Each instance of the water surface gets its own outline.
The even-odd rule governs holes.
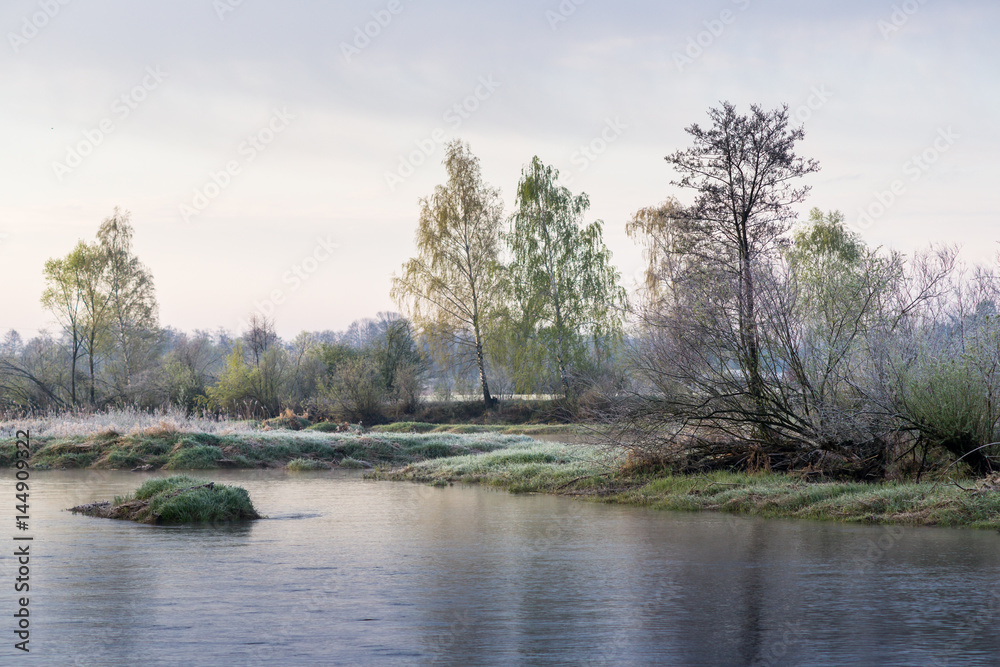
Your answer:
[[[843,526],[816,522],[768,521],[709,514],[675,514],[541,496],[515,496],[485,489],[367,481],[347,473],[294,474],[270,471],[217,471],[201,476],[246,487],[267,520],[238,526],[163,528],[71,515],[63,508],[132,491],[149,475],[96,471],[36,471],[32,477],[32,653],[18,662],[42,665],[318,665],[391,664],[494,665],[999,665],[1000,535],[983,531]],[[2,577],[13,580],[12,549],[3,551]],[[3,609],[13,609],[14,593],[4,584]],[[13,525],[13,507],[3,507],[0,523]],[[0,646],[3,665],[14,651]]]

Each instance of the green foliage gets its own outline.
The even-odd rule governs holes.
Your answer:
[[[379,432],[390,433],[425,433],[439,429],[439,424],[420,422],[407,422],[396,422],[389,424],[379,426],[373,429]]]
[[[570,392],[570,371],[585,365],[585,359],[618,341],[622,334],[622,321],[627,303],[624,289],[620,285],[620,275],[611,262],[611,254],[603,242],[601,220],[584,225],[583,218],[590,205],[586,194],[575,196],[565,187],[558,184],[558,172],[535,157],[524,170],[518,187],[517,204],[510,231],[505,237],[511,249],[512,259],[506,271],[505,286],[511,296],[508,306],[505,351],[513,368],[522,369],[537,376],[546,366],[556,373],[563,391],[568,396]],[[518,379],[521,386],[531,384],[523,372]]]
[[[377,322],[368,322],[368,337],[360,347],[343,343],[322,345],[321,355],[326,367],[326,373],[319,383],[320,395],[319,407],[330,416],[341,421],[376,423],[383,420],[386,405],[392,404],[405,411],[414,410],[418,404],[421,390],[421,376],[426,366],[425,359],[418,349],[409,322],[394,314],[381,314]]]
[[[225,458],[223,452],[219,447],[202,445],[186,446],[187,442],[182,441],[178,446],[183,447],[171,455],[164,468],[175,470],[213,469],[218,467],[218,460]]]
[[[404,263],[401,275],[393,278],[392,297],[409,311],[416,326],[435,343],[435,348],[441,356],[456,346],[477,365],[484,402],[488,405],[494,402],[488,384],[484,347],[489,334],[486,319],[498,300],[498,275],[502,213],[500,193],[483,182],[478,159],[473,156],[466,144],[456,140],[447,146],[445,164],[448,175],[448,184],[438,186],[432,195],[422,200],[416,239],[418,255]]]
[[[458,453],[464,453],[446,444],[439,442],[432,442],[427,444],[412,446],[407,449],[408,454],[421,458],[431,459],[436,458],[440,458],[454,455]]]
[[[129,509],[127,513],[115,518],[124,518],[147,523],[182,524],[247,520],[260,518],[252,503],[246,489],[214,483],[211,488],[203,486],[207,482],[186,476],[174,476],[163,479],[151,480],[142,485],[132,497],[116,498],[114,505],[118,507],[135,500],[144,501],[147,505]]]
[[[113,449],[108,455],[106,460],[109,467],[116,469],[129,469],[141,465],[145,462],[145,457],[131,450],[125,449]]]
[[[226,365],[219,377],[218,382],[207,390],[210,405],[215,409],[223,410],[229,414],[246,417],[275,415],[279,413],[281,404],[280,395],[283,367],[286,360],[285,353],[280,347],[274,346],[253,357],[253,361],[248,361],[246,350],[242,342],[238,342],[227,359]]]
[[[186,475],[176,475],[164,478],[152,479],[145,482],[132,494],[134,498],[140,500],[147,500],[158,494],[162,493],[199,485],[205,483],[205,481],[196,479]]]
[[[330,433],[347,432],[351,430],[351,425],[346,422],[333,422],[325,421],[316,423],[306,428],[307,431],[315,431],[325,433]]]
[[[324,343],[321,347],[320,356],[327,368],[327,372],[331,374],[335,372],[339,367],[348,362],[354,361],[363,355],[362,351],[357,348],[351,346],[343,343],[331,344]]]
[[[328,408],[337,418],[353,422],[375,423],[383,419],[383,409],[388,393],[383,381],[381,370],[373,357],[369,355],[360,355],[342,362],[323,386],[323,394],[329,403]]]
[[[49,386],[36,380],[36,385],[44,387],[46,394],[60,405],[78,406],[85,401],[85,394],[78,390],[78,361],[86,356],[89,402],[93,406],[98,405],[98,374],[102,374],[103,402],[121,405],[143,399],[140,384],[133,382],[136,376],[154,365],[155,347],[158,338],[157,307],[152,276],[133,253],[131,241],[133,234],[129,213],[116,208],[113,215],[101,223],[95,244],[81,242],[65,257],[47,260],[44,268],[45,288],[41,299],[43,306],[54,314],[68,340],[69,386]]]
[[[276,429],[301,430],[309,428],[312,424],[308,419],[298,416],[287,409],[281,416],[270,419],[263,422],[265,427]]]
[[[917,429],[926,446],[942,446],[957,457],[968,454],[980,446],[1000,440],[1000,407],[994,402],[998,387],[991,387],[987,379],[973,367],[973,357],[967,354],[935,359],[922,359],[908,368],[904,376],[900,400],[907,418]],[[997,453],[995,448],[992,452],[987,449],[964,459],[979,473],[989,472],[991,468],[985,457]]]
[[[410,323],[404,319],[392,319],[384,323],[384,331],[375,339],[370,353],[377,368],[382,383],[390,399],[401,403],[402,409],[409,412],[414,410],[418,405],[421,389],[420,378],[426,368],[426,361],[416,345]]]

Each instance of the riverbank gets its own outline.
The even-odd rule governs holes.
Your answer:
[[[551,493],[605,502],[679,511],[714,511],[761,517],[808,519],[870,524],[931,525],[1000,530],[1000,478],[951,482],[906,483],[892,482],[877,484],[808,481],[788,475],[768,473],[746,474],[716,472],[702,475],[671,475],[627,474],[613,455],[590,448],[554,443],[522,442],[493,452],[423,461],[392,470],[371,472],[372,478],[439,485],[453,483],[480,484],[517,493]]]
[[[249,430],[215,433],[183,431],[167,427],[155,427],[129,433],[107,430],[88,435],[32,436],[32,466],[37,469],[66,469],[81,468],[127,470],[202,470],[224,468],[264,468],[287,467],[292,470],[316,470],[332,468],[373,468],[379,466],[400,466],[428,459],[486,452],[532,441],[528,437],[498,433],[461,434],[451,433],[327,433],[319,431]],[[0,445],[0,466],[10,467],[15,459],[15,445],[9,441]]]
[[[445,485],[455,482],[486,485],[516,493],[546,493],[667,510],[727,512],[771,518],[801,518],[861,523],[955,526],[1000,529],[1000,479],[914,483],[896,482],[877,484],[808,481],[791,475],[722,473],[683,475],[630,471],[619,456],[592,446],[538,441],[544,439],[587,441],[595,434],[581,425],[444,425],[405,421],[362,431],[348,425],[320,424],[296,431],[257,422],[163,421],[156,425],[101,422],[98,415],[69,423],[52,421],[32,423],[32,466],[37,469],[185,470],[283,468],[292,471],[321,471],[336,468],[368,469],[372,478]],[[13,440],[0,443],[0,466],[10,467],[16,459]],[[13,434],[14,424],[1,425]]]

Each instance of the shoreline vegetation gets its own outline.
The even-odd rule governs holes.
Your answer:
[[[414,482],[440,486],[457,483],[478,484],[517,493],[547,493],[603,502],[675,511],[710,511],[765,518],[805,519],[864,524],[889,524],[1000,529],[1000,474],[980,479],[940,480],[928,482],[882,481],[876,483],[808,480],[795,474],[766,472],[753,473],[716,471],[694,474],[640,471],[631,472],[617,454],[596,453],[593,447],[547,442],[530,442],[479,455],[435,459],[391,470],[376,470],[368,475],[376,479]]]
[[[920,483],[901,481],[864,482],[808,479],[801,473],[711,471],[703,473],[676,473],[663,466],[638,465],[619,449],[538,439],[581,441],[596,435],[592,427],[576,424],[543,425],[393,423],[364,430],[342,423],[213,422],[214,428],[195,420],[185,424],[161,420],[158,424],[131,428],[92,424],[88,435],[85,424],[40,426],[32,436],[34,469],[84,468],[144,471],[281,468],[294,472],[360,468],[371,479],[413,482],[441,486],[457,483],[482,485],[517,493],[547,493],[594,501],[677,511],[713,511],[769,518],[813,519],[866,524],[927,525],[1000,529],[1000,476],[954,479],[939,476]],[[0,445],[0,466],[13,465],[13,445]],[[126,507],[122,518],[143,521],[149,518],[142,508]],[[93,516],[114,516],[111,504],[90,508]]]
[[[230,486],[193,478],[183,475],[149,480],[140,486],[135,492],[124,497],[115,497],[113,501],[100,501],[70,508],[70,512],[94,517],[126,520],[153,525],[175,525],[196,523],[246,521],[263,518],[255,509],[247,491],[240,487]]]
[[[300,416],[290,415],[267,420],[236,420],[201,418],[170,411],[157,415],[135,411],[114,411],[106,413],[59,414],[14,420],[0,420],[0,468],[15,464],[14,432],[22,429],[31,432],[32,454],[31,465],[35,470],[84,468],[134,471],[281,468],[301,471],[329,469],[335,467],[354,469],[404,465],[428,459],[488,451],[531,440],[529,436],[551,436],[580,437],[592,429],[578,424],[435,424],[423,422],[399,422],[366,428],[344,422],[312,422]]]

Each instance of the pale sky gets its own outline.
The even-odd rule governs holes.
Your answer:
[[[840,209],[869,242],[911,251],[933,242],[960,243],[968,261],[991,260],[1000,240],[1000,134],[996,122],[1000,101],[1000,5],[993,0],[830,0],[716,0],[709,2],[562,0],[483,3],[424,0],[333,1],[197,0],[5,0],[0,9],[3,155],[0,161],[0,331],[15,328],[26,337],[54,324],[39,304],[44,260],[67,254],[79,239],[90,240],[116,205],[132,212],[136,252],[154,274],[162,324],[182,329],[235,329],[260,303],[286,338],[302,330],[340,329],[356,319],[396,308],[388,296],[392,274],[412,255],[419,199],[445,180],[442,140],[468,140],[488,182],[502,190],[509,209],[522,166],[535,154],[570,178],[573,192],[586,191],[628,287],[643,266],[640,254],[623,229],[633,212],[672,195],[689,202],[692,194],[675,189],[665,155],[689,144],[684,129],[722,100],[774,107],[786,102],[807,131],[798,153],[822,163],[802,210]]]

